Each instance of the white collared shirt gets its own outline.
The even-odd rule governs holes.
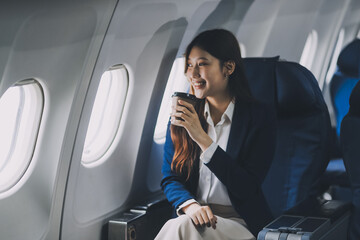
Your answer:
[[[199,182],[196,197],[198,202],[201,204],[218,204],[228,206],[232,205],[230,201],[226,187],[209,169],[205,164],[211,161],[211,159],[218,146],[222,148],[225,152],[226,151],[228,140],[230,133],[231,124],[235,106],[233,102],[230,102],[227,108],[223,114],[220,120],[215,127],[212,119],[208,102],[206,102],[205,105],[204,114],[209,126],[208,127],[208,134],[213,141],[213,143],[200,155],[199,174]],[[196,201],[196,200],[192,199],[185,202],[179,206],[178,211],[178,215],[180,209]]]

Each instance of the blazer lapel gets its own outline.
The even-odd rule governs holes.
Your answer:
[[[237,159],[240,150],[246,137],[248,132],[248,128],[250,121],[250,104],[242,101],[237,101],[235,104],[234,114],[233,116],[231,128],[226,152],[233,158],[231,159]]]

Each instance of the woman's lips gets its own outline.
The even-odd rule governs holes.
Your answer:
[[[199,89],[203,87],[206,83],[205,81],[196,81],[198,82],[193,82],[193,84],[194,88]]]

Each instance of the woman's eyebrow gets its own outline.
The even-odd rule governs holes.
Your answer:
[[[188,60],[210,60],[205,57],[200,57],[198,58],[188,58]]]

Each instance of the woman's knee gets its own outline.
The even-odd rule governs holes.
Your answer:
[[[179,229],[184,228],[192,227],[193,225],[192,221],[190,217],[186,215],[180,215],[180,216],[173,220],[177,221],[176,222],[176,224]]]
[[[190,229],[188,228],[194,227],[194,226],[190,217],[186,215],[181,215],[176,218],[168,220],[164,225],[162,229],[162,231],[168,231],[175,232],[179,233],[188,231]]]

